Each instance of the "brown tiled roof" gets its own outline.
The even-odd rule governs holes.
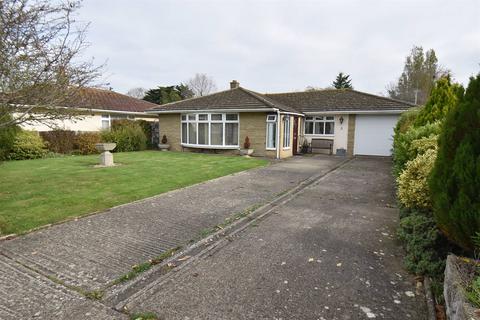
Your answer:
[[[70,101],[64,106],[68,107],[96,109],[131,112],[143,112],[159,105],[150,102],[138,99],[122,94],[109,90],[94,88],[81,88],[75,98],[70,98]]]
[[[155,106],[151,111],[176,111],[180,112],[190,110],[241,109],[246,109],[277,108],[282,111],[293,112],[315,112],[338,111],[374,111],[407,110],[415,105],[401,101],[348,89],[333,89],[299,92],[268,94],[262,94],[239,87],[237,88],[228,90],[197,98],[189,99],[162,105]]]
[[[278,108],[284,111],[297,112],[296,110],[277,101],[275,101],[261,94],[239,87],[237,88],[223,91],[204,96],[156,106],[150,110],[161,111],[180,111],[192,110],[237,109],[251,109]]]
[[[265,94],[265,96],[290,106],[302,112],[347,111],[378,111],[401,110],[407,110],[415,105],[407,102],[406,102],[375,95],[348,89],[327,89],[320,90],[300,92]]]

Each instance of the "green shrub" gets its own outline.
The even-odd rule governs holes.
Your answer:
[[[74,131],[66,130],[61,130],[56,130],[40,132],[40,135],[46,143],[49,150],[56,153],[60,153],[65,154],[69,153],[73,151],[75,146],[76,133]]]
[[[431,135],[427,137],[423,137],[419,139],[415,140],[412,141],[411,146],[409,150],[409,156],[412,157],[416,157],[421,154],[423,154],[429,150],[437,150],[438,146],[438,136],[440,135]]]
[[[117,145],[114,151],[118,152],[135,151],[145,150],[147,145],[147,139],[143,131],[141,126],[136,122],[128,120],[119,120],[113,122],[110,131],[103,131],[101,135],[103,142],[113,142],[117,144]]]
[[[399,239],[403,242],[406,253],[404,260],[406,268],[411,272],[418,275],[426,275],[437,278],[442,276],[445,265],[446,250],[445,242],[438,229],[432,216],[423,212],[415,211],[411,211],[400,220],[398,234]]]
[[[404,133],[413,126],[417,118],[420,111],[420,109],[418,108],[411,108],[411,109],[401,114],[401,115],[394,129],[394,137]]]
[[[421,126],[438,121],[443,121],[448,111],[455,107],[463,94],[463,87],[458,84],[452,84],[449,77],[444,77],[435,82],[428,100],[424,107],[421,109],[415,122],[415,126]]]
[[[75,149],[79,151],[77,152],[85,155],[98,153],[97,149],[96,149],[95,145],[101,141],[101,137],[99,133],[93,132],[84,132],[82,133],[78,133],[75,139]]]
[[[152,141],[152,137],[153,133],[152,126],[151,122],[144,120],[136,120],[135,122],[139,124],[143,131],[146,137],[147,141],[147,145],[149,148],[153,147]]]
[[[440,134],[441,128],[441,124],[439,121],[434,123],[419,127],[410,127],[406,132],[397,134],[394,139],[393,148],[394,172],[395,176],[399,177],[398,176],[404,169],[407,162],[414,159],[418,154],[418,150],[412,147],[412,142],[425,137],[434,139],[436,135]]]
[[[44,142],[37,132],[31,131],[21,130],[16,134],[14,141],[11,151],[8,157],[9,159],[14,160],[35,159],[45,157],[48,151]]]
[[[442,133],[439,138],[439,145],[438,154],[430,180],[430,187],[432,191],[433,200],[434,216],[439,227],[448,238],[467,250],[473,250],[474,246],[472,238],[480,229],[480,102],[480,74],[471,78],[463,100],[453,109],[449,112],[445,120]]]
[[[0,128],[0,161],[8,160],[9,159],[9,155],[13,147],[16,135],[19,133],[20,129],[18,126],[8,126],[10,127]]]
[[[414,208],[424,210],[431,210],[432,206],[430,190],[428,184],[428,179],[435,161],[437,153],[436,149],[429,149],[424,153],[418,155],[415,159],[408,161],[404,169],[397,179],[398,188],[397,193],[398,199],[402,205],[408,208]]]

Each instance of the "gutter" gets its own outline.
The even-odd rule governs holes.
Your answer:
[[[53,106],[33,106],[34,108],[41,109],[41,108],[48,109],[64,109],[73,110],[81,112],[92,112],[105,113],[126,114],[149,116],[150,116],[150,114],[146,112],[132,111],[110,110],[108,109],[100,109],[90,108],[84,107],[86,108],[75,107]],[[32,106],[26,105],[14,105],[21,108],[29,108]]]
[[[316,111],[304,112],[305,115],[309,115],[330,114],[400,114],[407,111],[409,110],[363,110],[365,111],[359,110],[350,110],[342,111],[344,110],[340,111]]]
[[[232,112],[269,112],[276,111],[279,109],[273,108],[253,108],[249,109],[209,109],[187,110],[153,110],[147,110],[146,113],[149,114],[167,114],[188,113],[200,113],[204,112],[208,113],[221,112],[227,112],[225,113]]]

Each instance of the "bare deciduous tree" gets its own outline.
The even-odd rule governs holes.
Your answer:
[[[205,74],[201,74],[197,73],[194,77],[188,80],[186,84],[187,84],[188,88],[193,92],[194,96],[195,97],[199,97],[215,92],[217,89],[216,85],[213,79]]]
[[[136,87],[127,91],[126,95],[130,96],[131,97],[139,99],[143,99],[145,96],[147,90],[144,88],[140,87]]]
[[[81,51],[86,48],[85,36],[88,25],[75,22],[74,13],[80,6],[80,1],[66,0],[62,2],[42,0],[0,0],[0,128],[26,123],[41,122],[47,124],[55,120],[69,119],[77,115],[69,109],[57,107],[66,105],[74,99],[81,99],[80,89],[90,84],[100,76],[101,66],[94,66],[93,61],[79,61]]]

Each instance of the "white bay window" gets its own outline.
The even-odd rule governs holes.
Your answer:
[[[185,114],[181,116],[182,127],[182,144],[188,146],[197,147],[226,148],[235,148],[239,146],[239,115],[235,113],[199,113],[195,114]]]

